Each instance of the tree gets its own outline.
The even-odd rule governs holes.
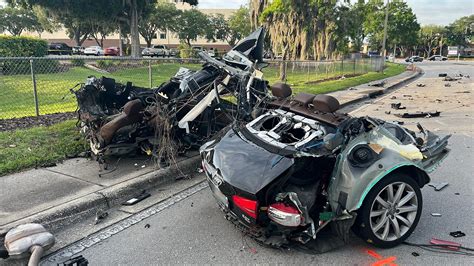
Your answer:
[[[349,10],[345,13],[341,14],[343,19],[347,22],[347,30],[346,34],[350,39],[352,43],[351,51],[358,52],[362,50],[363,42],[365,38],[365,34],[363,25],[367,15],[367,9],[364,0],[358,0],[357,2],[348,6]]]
[[[205,36],[206,32],[206,29],[208,25],[208,20],[207,16],[198,10],[194,9],[191,9],[180,12],[180,14],[177,18],[175,30],[177,32],[179,39],[185,43],[190,46],[192,40],[196,40],[199,36]]]
[[[436,25],[428,25],[421,27],[421,28],[419,32],[419,43],[424,52],[426,57],[430,57],[435,47],[438,46],[440,41],[440,37],[445,35],[445,27]]]
[[[222,14],[215,14],[217,15],[212,15],[208,16],[208,20],[207,25],[205,28],[205,36],[208,41],[211,41],[216,42],[216,40],[227,41],[227,39],[230,33],[230,28],[228,22]]]
[[[469,16],[461,17],[446,27],[447,37],[446,45],[456,45],[467,46],[468,44],[473,42],[474,24],[474,14]]]
[[[139,21],[138,28],[140,34],[145,40],[147,44],[147,48],[151,46],[152,39],[155,38],[156,34],[158,30],[165,32],[169,30],[173,30],[176,24],[176,18],[179,14],[179,12],[176,8],[174,4],[169,3],[165,2],[159,2],[155,5],[150,6],[150,11],[146,12],[146,16],[142,17]]]
[[[22,32],[26,30],[31,31],[42,31],[42,27],[33,11],[24,8],[6,7],[0,10],[0,31],[6,31],[15,36],[19,36]]]
[[[93,20],[89,22],[90,32],[90,37],[91,37],[96,41],[97,45],[103,47],[103,43],[107,36],[112,33],[116,31],[115,25],[109,22],[106,22]]]
[[[387,30],[387,41],[388,47],[392,47],[396,51],[397,46],[402,50],[406,51],[407,49],[416,45],[418,41],[420,26],[415,15],[410,7],[406,3],[401,0],[392,0],[389,5],[389,14]],[[385,10],[385,6],[382,0],[375,0],[367,3],[367,16],[364,25],[365,31],[368,36],[371,47],[375,47],[379,50],[383,37],[383,30]]]
[[[48,32],[52,33],[57,30],[60,29],[61,26],[45,9],[39,6],[33,6],[32,9],[40,25],[40,26],[37,30],[41,37],[41,33],[45,31]]]
[[[227,37],[227,41],[229,45],[234,46],[236,42],[247,36],[251,32],[250,13],[249,9],[245,7],[240,7],[235,13],[231,15],[228,21],[229,29],[229,33]]]
[[[208,41],[213,41],[220,40],[226,42],[231,46],[233,46],[241,39],[249,34],[251,30],[249,11],[249,9],[245,7],[240,7],[235,13],[230,16],[228,20],[221,14],[212,15],[208,17],[208,25],[205,34]]]

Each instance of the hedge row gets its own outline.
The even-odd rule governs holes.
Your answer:
[[[48,42],[44,40],[36,38],[19,36],[10,36],[0,35],[0,57],[41,57],[47,55],[48,51]]]

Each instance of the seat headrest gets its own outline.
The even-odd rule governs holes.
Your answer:
[[[340,108],[340,104],[338,100],[334,97],[329,95],[321,94],[317,94],[314,98],[312,102],[314,109],[324,112],[329,112],[331,113],[336,111]]]
[[[294,101],[298,103],[307,107],[312,102],[316,95],[312,94],[301,92],[302,93],[298,93],[294,98]]]
[[[271,89],[272,93],[275,97],[282,98],[286,98],[292,95],[292,90],[290,86],[284,83],[276,83],[271,86]]]

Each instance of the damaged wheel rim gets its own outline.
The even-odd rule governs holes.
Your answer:
[[[400,238],[408,232],[414,223],[418,210],[418,198],[413,188],[409,184],[402,182],[396,182],[388,185],[379,192],[372,204],[370,212],[370,223],[371,229],[375,236],[384,241],[394,241]]]

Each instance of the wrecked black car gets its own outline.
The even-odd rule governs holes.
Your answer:
[[[301,93],[291,98],[291,88],[283,83],[272,86],[273,99],[267,105],[268,110],[249,123],[237,122],[227,128],[219,137],[204,144],[200,150],[203,166],[211,190],[226,217],[262,243],[278,247],[293,243],[304,246],[311,245],[319,252],[324,252],[347,240],[351,229],[363,239],[379,247],[387,248],[400,244],[414,231],[422,210],[422,195],[420,189],[431,180],[428,175],[449,153],[447,146],[448,136],[441,138],[419,126],[419,132],[414,132],[395,124],[368,117],[355,118],[338,112],[339,102],[331,96]],[[324,231],[329,231],[330,239],[324,244],[318,243]]]
[[[76,96],[79,108],[78,112],[80,128],[89,142],[92,153],[101,163],[106,156],[127,154],[141,150],[148,155],[155,155],[161,159],[174,154],[183,153],[190,149],[196,149],[216,133],[235,120],[250,121],[254,107],[262,102],[262,97],[267,95],[267,82],[263,80],[261,69],[265,66],[262,61],[264,29],[260,28],[239,43],[220,60],[211,57],[202,51],[199,55],[204,63],[201,70],[197,71],[182,68],[167,82],[156,88],[150,89],[133,86],[131,83],[120,84],[109,78],[103,77],[99,79],[91,77],[76,90],[71,90]],[[220,98],[222,94],[233,95],[238,99],[236,104]]]

